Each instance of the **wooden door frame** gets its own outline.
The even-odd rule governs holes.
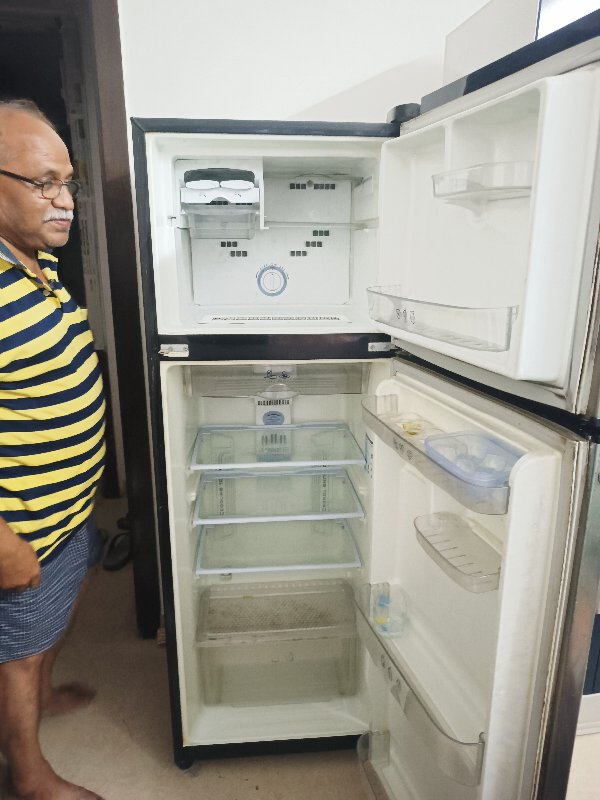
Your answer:
[[[27,18],[30,22],[40,18],[73,19],[77,21],[84,58],[90,58],[88,66],[95,85],[87,87],[98,112],[97,142],[101,167],[103,208],[106,226],[106,236],[115,338],[117,343],[117,368],[122,422],[129,519],[131,524],[133,577],[138,631],[145,638],[154,638],[160,623],[160,601],[149,431],[142,325],[139,312],[137,265],[131,180],[118,7],[116,0],[0,0],[0,12],[6,20],[11,17]]]

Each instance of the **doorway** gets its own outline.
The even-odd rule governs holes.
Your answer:
[[[137,269],[120,43],[117,0],[0,0],[0,98],[31,98],[52,121],[69,148],[77,176],[82,181],[70,242],[58,252],[60,277],[79,304],[86,306],[104,376],[107,399],[107,461],[102,489],[104,496],[115,497],[127,492],[132,541],[132,555],[138,629],[143,637],[154,637],[159,624],[160,605],[154,516],[148,465],[140,472],[140,464],[150,464],[142,334],[131,308],[137,308]]]

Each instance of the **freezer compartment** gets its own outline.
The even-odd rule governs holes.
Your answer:
[[[292,520],[362,518],[364,513],[355,490],[345,470],[332,468],[278,472],[208,471],[202,473],[198,483],[192,523],[195,527],[200,525],[255,522],[270,522]]]
[[[322,569],[352,569],[361,567],[361,560],[349,522],[337,520],[320,520],[271,523],[257,523],[202,526],[199,532],[195,571],[197,576],[216,574],[233,574]]]
[[[281,467],[282,463],[296,467],[346,465],[364,463],[364,457],[347,425],[340,423],[323,423],[314,425],[305,423],[293,425],[280,424],[249,426],[203,426],[198,431],[191,460],[191,470],[210,470],[240,468],[260,468]]]
[[[402,296],[402,286],[382,286],[368,288],[370,314],[373,319],[387,326],[394,332],[404,331],[422,336],[426,338],[480,351],[501,352],[509,349],[513,324],[518,312],[518,307],[494,308],[471,308],[419,301]]]
[[[336,697],[354,694],[356,690],[356,625],[351,589],[342,581],[315,581],[263,584],[243,584],[227,587],[213,586],[201,595],[197,639],[201,657],[204,697],[206,704],[263,705],[328,701]]]
[[[466,458],[466,445],[461,448],[460,441],[450,431],[444,436],[425,419],[419,424],[413,420],[416,432],[412,433],[410,420],[406,418],[408,412],[403,409],[398,395],[369,396],[363,400],[364,419],[371,429],[404,460],[408,462],[425,477],[447,492],[467,508],[482,514],[505,514],[508,508],[510,490],[508,483],[510,472],[507,455],[502,460],[503,469],[483,472],[481,466],[485,462],[486,454],[497,464],[499,446],[488,438],[488,450],[481,445],[485,437],[472,434],[473,441],[477,441],[479,448],[472,446],[471,451],[479,453],[479,469],[473,468],[469,471],[460,468],[460,458],[456,455],[457,447]],[[453,460],[438,442],[449,441],[452,445]],[[434,449],[436,443],[435,459],[430,454]],[[515,451],[507,446],[506,450]]]
[[[466,786],[476,786],[480,783],[484,748],[484,734],[480,733],[475,736],[473,741],[460,741],[432,706],[413,688],[405,675],[374,633],[364,616],[359,612],[357,619],[359,634],[374,664],[384,677],[391,695],[402,711],[405,720],[409,725],[413,734],[425,750],[432,764],[454,782]]]
[[[293,137],[266,135],[155,135],[148,139],[150,213],[158,331],[167,334],[225,334],[246,330],[253,333],[370,332],[375,328],[369,320],[365,288],[375,280],[377,239],[380,139],[355,137]],[[185,175],[194,171],[229,167],[247,170],[255,175],[254,186],[243,191],[232,187],[186,187]]]

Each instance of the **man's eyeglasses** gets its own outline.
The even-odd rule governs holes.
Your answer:
[[[63,182],[59,180],[49,180],[41,181],[28,178],[12,172],[0,169],[0,174],[5,176],[31,184],[37,187],[41,190],[42,197],[52,200],[56,199],[59,195],[63,187],[66,187],[74,200],[81,189],[80,183],[74,180]]]

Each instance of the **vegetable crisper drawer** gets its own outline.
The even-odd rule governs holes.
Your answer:
[[[205,703],[249,706],[324,701],[353,694],[356,690],[356,623],[351,590],[343,581],[315,581],[309,582],[254,584],[210,588],[201,595],[197,636]]]
[[[283,463],[298,467],[321,466],[333,466],[364,463],[364,456],[345,423],[324,423],[319,424],[299,424],[264,426],[204,426],[198,429],[190,466],[192,470],[208,469],[257,468],[281,467]]]
[[[345,470],[327,468],[318,470],[300,470],[285,472],[272,472],[210,471],[202,473],[198,485],[192,525],[198,525],[318,519],[335,519],[363,517],[363,511],[356,493]]]

